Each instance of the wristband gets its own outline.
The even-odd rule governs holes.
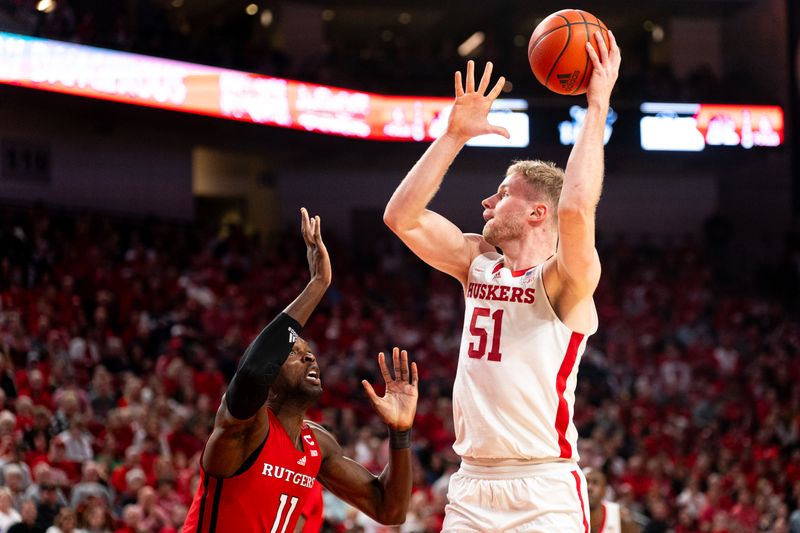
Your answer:
[[[391,449],[405,449],[410,448],[411,438],[411,429],[403,431],[396,431],[390,428],[389,429],[389,444]]]

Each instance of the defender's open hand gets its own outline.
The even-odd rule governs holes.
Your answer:
[[[301,230],[304,241],[307,247],[307,258],[312,281],[320,281],[327,286],[331,283],[332,271],[329,256],[325,245],[321,236],[321,220],[318,215],[310,219],[306,208],[301,208]]]
[[[387,367],[384,352],[379,353],[378,360],[380,369],[386,384],[386,391],[383,397],[378,397],[372,386],[366,380],[362,380],[362,384],[374,408],[387,426],[396,431],[404,431],[412,427],[415,414],[418,396],[418,373],[416,363],[411,363],[411,370],[409,375],[408,353],[395,347],[392,354],[394,373],[393,379]]]

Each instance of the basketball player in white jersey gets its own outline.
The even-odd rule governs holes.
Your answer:
[[[589,532],[586,480],[577,465],[577,432],[572,422],[578,366],[588,336],[597,330],[597,317],[592,297],[600,276],[600,263],[595,247],[595,209],[600,197],[604,170],[603,139],[611,92],[618,75],[621,54],[612,35],[608,50],[598,33],[599,55],[586,43],[594,68],[587,91],[588,107],[584,124],[564,171],[547,162],[527,161],[513,163],[495,192],[482,201],[485,224],[482,235],[462,233],[453,223],[427,208],[455,157],[469,139],[488,132],[508,136],[507,130],[487,123],[488,111],[505,84],[502,76],[489,91],[492,63],[488,63],[476,87],[473,61],[467,63],[465,84],[459,71],[455,76],[456,96],[445,134],[436,139],[398,187],[387,206],[383,220],[424,262],[458,279],[465,289],[466,311],[453,398],[456,441],[453,448],[462,458],[460,469],[451,477],[443,531],[498,531]]]
[[[606,476],[600,471],[590,468],[584,468],[583,472],[587,481],[589,506],[591,515],[590,520],[591,533],[639,533],[641,528],[631,517],[628,511],[617,503],[605,500],[607,484]]]

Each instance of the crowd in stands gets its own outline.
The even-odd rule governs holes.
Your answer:
[[[307,282],[303,243],[295,227],[271,241],[246,234],[236,225],[214,230],[155,221],[118,220],[98,215],[72,214],[39,208],[0,208],[0,531],[163,533],[179,531],[198,481],[198,459],[223,391],[249,341]],[[609,478],[610,496],[627,507],[649,532],[800,532],[800,364],[800,323],[786,305],[712,265],[706,247],[690,239],[668,245],[617,238],[601,246],[604,273],[596,298],[602,328],[590,341],[581,367],[575,410],[583,465],[602,469]],[[347,243],[327,235],[335,272],[333,285],[305,331],[319,355],[324,394],[309,416],[333,430],[349,455],[379,473],[387,456],[386,431],[364,398],[360,379],[381,383],[374,355],[395,345],[408,349],[421,370],[420,398],[414,433],[415,482],[404,533],[440,531],[449,476],[459,465],[450,447],[454,439],[450,399],[462,324],[463,298],[458,283],[430,270],[394,242],[376,243],[372,254],[353,258]],[[383,531],[378,526],[326,493],[326,531]],[[800,246],[786,257],[800,257]]]
[[[372,39],[342,37],[329,26],[318,39],[324,43],[320,48],[305,52],[290,49],[279,36],[281,29],[280,13],[267,29],[262,25],[260,17],[246,15],[244,1],[204,16],[188,16],[187,8],[191,0],[138,0],[134,2],[101,2],[90,0],[45,0],[55,6],[48,12],[39,11],[40,0],[0,0],[0,30],[272,75],[375,92],[437,95],[450,90],[449,73],[463,67],[465,59],[458,54],[459,37],[436,30],[426,40],[407,30],[416,22],[387,29],[376,29]],[[744,97],[734,94],[739,83],[719,79],[710,66],[702,65],[682,77],[676,76],[668,63],[653,63],[647,50],[656,45],[644,29],[627,36],[622,45],[638,52],[628,54],[616,92],[618,98],[697,101]],[[525,50],[528,41],[508,31],[506,9],[501,9],[482,22],[487,42],[471,56],[478,60],[493,60],[496,64],[496,72],[502,72],[516,86],[515,93],[524,95],[527,87],[534,88]],[[309,31],[315,31],[316,24],[309,23]],[[752,91],[745,96],[752,100]],[[762,96],[769,101],[771,94]]]

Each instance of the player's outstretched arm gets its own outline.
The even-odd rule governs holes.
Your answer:
[[[261,409],[268,396],[269,390],[292,349],[296,339],[309,317],[324,295],[331,281],[332,273],[329,256],[321,235],[321,222],[319,217],[309,218],[306,208],[301,208],[301,229],[307,252],[310,280],[304,289],[292,303],[259,333],[247,349],[221,403],[216,416],[214,429],[206,447],[203,457],[203,467],[208,473],[220,477],[230,476],[239,468],[246,458],[263,439],[263,435],[254,435],[253,428],[268,429],[268,420]]]
[[[600,198],[604,171],[604,134],[611,92],[617,79],[621,59],[620,52],[612,33],[608,32],[611,48],[607,48],[599,31],[594,35],[600,51],[599,56],[588,42],[586,48],[593,64],[593,71],[587,91],[588,107],[583,126],[567,163],[562,191],[558,207],[559,229],[559,246],[557,257],[559,279],[567,290],[578,299],[591,296],[599,281],[600,265],[595,246],[595,210]]]
[[[376,477],[360,464],[342,455],[342,449],[332,436],[319,426],[314,426],[325,457],[318,476],[319,481],[338,497],[348,502],[378,522],[385,524],[399,524],[405,521],[412,485],[412,465],[410,445],[410,433],[416,410],[418,394],[418,375],[416,364],[412,363],[409,370],[407,351],[394,348],[392,356],[394,379],[387,366],[384,354],[380,352],[378,360],[381,372],[386,383],[386,391],[383,397],[377,396],[371,385],[366,380],[362,383],[374,408],[389,429],[391,450],[389,463],[381,474]]]
[[[470,263],[482,245],[487,250],[492,250],[478,235],[465,235],[451,222],[427,208],[443,180],[445,174],[457,155],[469,139],[482,134],[493,133],[509,137],[508,132],[503,128],[491,125],[487,119],[492,103],[499,95],[505,82],[502,76],[487,94],[491,77],[492,63],[487,64],[477,90],[475,86],[474,61],[467,63],[466,84],[462,83],[461,71],[455,74],[455,98],[445,134],[434,141],[400,184],[387,204],[384,215],[384,221],[416,255],[431,266],[451,275],[464,283]]]

